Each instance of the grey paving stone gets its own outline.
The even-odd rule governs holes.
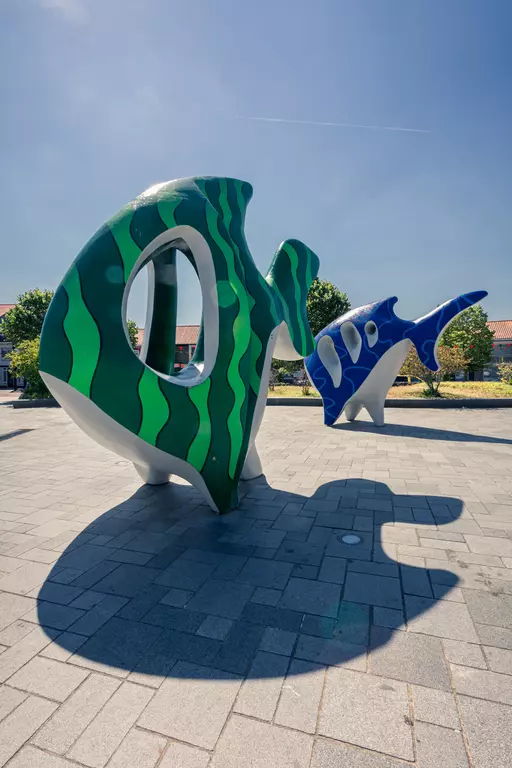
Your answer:
[[[129,683],[124,682],[80,736],[68,753],[70,758],[92,768],[102,768],[112,756],[149,702],[154,693],[151,689]]]
[[[298,635],[295,633],[270,627],[267,627],[264,632],[260,646],[260,650],[275,654],[287,656],[291,655]]]
[[[25,636],[34,630],[34,624],[23,620],[16,620],[2,631],[0,633],[0,644],[4,646],[10,646],[14,645]],[[17,597],[16,595],[11,597]]]
[[[427,597],[432,597],[432,588],[428,577],[428,573],[426,570],[411,566],[405,565],[400,565],[403,593]]]
[[[512,749],[512,707],[465,696],[459,696],[459,705],[465,733],[468,740],[471,757],[475,768],[509,768]],[[484,733],[486,738],[481,738]]]
[[[35,745],[61,755],[65,754],[117,689],[120,685],[120,681],[104,675],[91,674],[79,689],[61,706],[44,726],[38,732],[32,740]]]
[[[232,628],[217,654],[215,658],[215,667],[222,670],[236,674],[245,675],[252,661],[258,650],[264,631],[264,627],[260,625],[254,625],[242,622],[238,622]]]
[[[254,590],[254,586],[240,582],[217,580],[212,579],[206,582],[189,602],[187,608],[192,611],[197,611],[232,619],[238,619]]]
[[[49,754],[31,746],[25,746],[9,763],[9,768],[73,768],[75,764],[63,758]]]
[[[325,548],[323,544],[294,542],[290,541],[285,541],[279,548],[275,556],[277,561],[316,566],[320,565],[324,554]]]
[[[494,672],[467,667],[454,665],[452,663],[451,668],[453,684],[457,693],[511,705],[512,703],[512,681],[509,675],[505,675]]]
[[[233,579],[237,577],[247,560],[246,556],[233,555],[225,554],[222,560],[211,576],[215,579]]]
[[[40,602],[37,607],[33,609],[24,615],[24,619],[44,627],[61,630],[67,629],[85,615],[84,610],[75,609],[68,606],[59,605],[54,603]]]
[[[316,614],[333,618],[337,616],[341,591],[338,585],[311,580],[290,578],[280,603],[280,607],[311,614]]]
[[[93,635],[97,630],[105,624],[123,608],[127,602],[126,598],[113,595],[107,595],[104,599],[71,625],[69,625],[70,631],[77,634],[81,634],[89,636]],[[44,615],[40,609],[40,614]]]
[[[80,647],[77,653],[73,658],[73,663],[93,668],[98,664],[124,670],[131,670],[139,661],[159,636],[161,632],[160,628],[141,623],[112,618]]]
[[[35,656],[53,640],[58,635],[58,631],[54,630],[44,630],[39,627],[34,627],[33,631],[22,639],[15,645],[9,648],[0,655],[0,683],[3,683]]]
[[[325,668],[320,665],[296,659],[291,663],[288,675],[282,687],[280,698],[274,721],[278,724],[304,732],[313,734],[316,730],[316,725],[324,681]]]
[[[0,721],[4,719],[8,715],[27,698],[27,694],[25,693],[6,686],[0,686]]]
[[[465,534],[464,538],[471,552],[478,554],[485,554],[509,557],[512,557],[512,540],[492,537],[469,534]]]
[[[376,752],[372,752],[349,745],[331,741],[326,741],[319,739],[315,743],[311,765],[311,768],[404,768],[404,763]]]
[[[367,574],[348,572],[345,585],[344,596],[345,600],[353,602],[398,609],[402,607],[402,598],[399,580],[382,576],[375,576]]]
[[[154,606],[158,604],[168,591],[167,587],[161,585],[151,584],[150,586],[138,593],[135,597],[128,601],[124,607],[116,614],[120,618],[131,620],[141,620]]]
[[[398,578],[399,576],[399,568],[397,564],[392,563],[368,562],[361,560],[349,560],[347,566],[348,571],[353,571],[359,573],[365,573],[378,576],[384,576]]]
[[[9,685],[27,692],[62,702],[85,680],[89,673],[67,664],[40,657],[35,657],[9,679]]]
[[[486,646],[484,650],[490,669],[495,672],[512,675],[512,650],[508,650]]]
[[[258,587],[271,588],[280,590],[284,589],[292,571],[293,567],[290,563],[277,561],[270,561],[254,558],[249,558],[237,577],[238,581],[244,582]]]
[[[167,605],[179,608],[185,606],[189,601],[194,594],[192,591],[189,591],[173,588],[172,587],[160,601],[163,605]]]
[[[469,768],[466,751],[460,731],[449,728],[445,728],[428,723],[418,722],[415,730],[417,757],[418,765],[422,768],[441,768],[441,766],[450,766],[450,768]]]
[[[308,634],[329,639],[333,637],[336,624],[336,620],[330,618],[305,614],[300,628],[301,634]]]
[[[95,584],[95,590],[100,591],[119,596],[130,598],[134,596],[160,575],[159,570],[143,566],[124,564]]]
[[[195,633],[205,618],[204,614],[193,611],[166,606],[159,604],[150,610],[141,620],[145,623],[152,624],[163,628],[174,629],[183,632]]]
[[[471,589],[463,590],[468,610],[474,621],[480,624],[487,624],[508,629],[512,629],[512,595],[500,595],[496,596],[483,592]]]
[[[370,671],[375,674],[439,689],[449,690],[450,685],[441,642],[438,638],[373,626],[371,632],[369,664]]]
[[[288,514],[281,514],[275,521],[271,527],[274,529],[290,532],[297,532],[308,533],[313,523],[313,519],[308,517],[300,516],[292,516]]]
[[[258,587],[256,589],[251,597],[251,601],[257,603],[265,605],[273,606],[277,606],[280,600],[282,595],[282,591],[273,589]]]
[[[339,558],[334,558],[325,556],[323,560],[318,577],[319,580],[342,585],[345,581],[346,573],[346,560]]]
[[[476,623],[475,625],[481,644],[493,646],[512,650],[512,630],[499,627],[489,626]]]
[[[163,758],[159,765],[159,768],[206,768],[210,759],[210,753],[201,750],[197,748],[188,746],[177,742],[170,742]]]
[[[215,569],[216,565],[209,563],[203,563],[191,560],[180,559],[175,561],[154,580],[156,584],[188,590],[195,591],[201,587],[211,575]]]
[[[409,632],[414,632],[428,634],[444,638],[478,643],[478,637],[466,605],[442,600],[435,601],[427,598],[405,595],[406,612]]]
[[[62,605],[68,605],[82,594],[83,590],[76,586],[60,584],[47,581],[41,587],[36,589],[34,594],[30,593],[32,597],[36,597],[40,601],[45,601]],[[76,607],[81,607],[77,605]]]
[[[59,559],[59,566],[63,568],[70,568],[85,571],[97,565],[103,561],[108,559],[110,554],[114,554],[115,550],[111,548],[85,544],[64,555]]]
[[[472,644],[451,640],[442,640],[447,661],[451,663],[479,668],[486,669],[486,664],[480,645]]]
[[[357,645],[344,642],[334,639],[327,639],[305,635],[300,635],[298,641],[295,651],[295,657],[303,660],[312,661],[318,664],[336,666],[342,666],[357,670],[366,671],[366,646]]]
[[[65,572],[76,573],[77,577],[71,581],[73,585],[82,588],[87,589],[91,588],[105,577],[116,569],[120,567],[120,563],[104,560],[92,567],[78,570],[69,568],[65,568]],[[62,563],[59,560],[59,565]]]
[[[20,595],[26,595],[34,589],[42,584],[52,569],[52,565],[48,564],[28,562],[11,573],[0,575],[0,591],[14,593]]]
[[[260,650],[256,655],[247,678],[243,683],[234,706],[234,712],[269,721],[273,719],[282,687],[289,663],[288,658]]]
[[[0,630],[4,630],[31,610],[36,604],[34,599],[16,594],[2,593],[0,596]]]
[[[241,616],[241,621],[274,627],[285,630],[295,632],[299,631],[303,618],[303,613],[292,610],[253,603],[249,603],[245,608]]]
[[[138,724],[142,727],[205,749],[213,749],[224,726],[241,684],[241,679],[229,673],[181,662],[174,669],[173,677],[167,679],[162,685],[139,719]]]
[[[415,719],[447,728],[459,729],[460,725],[455,700],[452,693],[415,685],[412,688],[414,712]]]
[[[27,698],[0,723],[0,765],[4,766],[31,737],[51,715],[55,711],[57,704],[41,698],[31,696]]]
[[[195,634],[217,640],[224,640],[233,626],[233,621],[225,618],[214,616],[207,616]]]
[[[267,768],[270,754],[273,768],[309,768],[313,739],[309,735],[236,715],[232,715],[220,738],[214,755],[210,764],[211,768],[236,768],[249,765],[253,768]]]
[[[89,610],[107,597],[104,593],[97,592],[93,590],[88,590],[84,591],[80,590],[81,592],[80,596],[71,603],[70,604],[70,608],[77,608],[83,610]]]
[[[109,768],[125,768],[130,765],[138,766],[136,768],[153,768],[158,762],[167,745],[167,740],[159,735],[136,729],[132,729],[125,738],[113,756],[109,763]]]
[[[319,574],[319,568],[315,566],[299,564],[294,564],[292,572],[292,576],[298,578],[313,579],[317,579]]]
[[[366,645],[369,639],[370,613],[370,609],[368,605],[344,601],[340,602],[334,633],[334,637],[344,642]]]
[[[373,610],[373,623],[378,626],[385,627],[392,629],[405,629],[405,619],[403,611],[375,606]]]
[[[327,672],[322,708],[320,713],[318,730],[320,734],[332,738],[408,760],[414,760],[412,729],[408,723],[410,718],[408,698],[406,685],[395,680],[365,675],[345,669],[331,668]]]

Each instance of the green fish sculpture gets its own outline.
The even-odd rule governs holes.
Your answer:
[[[259,476],[263,470],[254,444],[265,406],[272,357],[287,360],[304,358],[314,351],[314,342],[306,315],[306,296],[319,267],[318,257],[299,240],[287,240],[278,248],[266,277],[262,276],[252,258],[244,234],[245,211],[252,194],[251,184],[230,178],[196,177],[157,184],[136,198],[98,230],[76,258],[56,292],[45,319],[40,345],[40,372],[50,391],[68,414],[88,434],[104,446],[133,462],[144,483],[157,484],[168,482],[172,473],[182,477],[203,493],[214,511],[223,513],[238,505],[238,480]],[[174,369],[177,302],[176,251],[186,255],[197,273],[203,296],[203,315],[198,343],[192,361],[177,374]],[[139,270],[148,267],[148,305],[144,341],[139,357],[131,347],[126,318],[128,292]]]

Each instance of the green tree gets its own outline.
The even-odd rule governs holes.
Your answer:
[[[400,375],[416,377],[422,380],[425,384],[426,388],[423,392],[424,397],[442,397],[439,390],[442,381],[464,369],[467,363],[463,350],[459,347],[439,346],[437,350],[440,367],[439,371],[433,372],[423,364],[419,358],[415,347],[412,346],[404,362],[400,371]]]
[[[490,362],[492,354],[492,346],[495,333],[487,327],[488,314],[477,304],[467,309],[452,322],[444,333],[441,342],[442,346],[458,347],[462,350],[467,362],[466,368],[469,372],[470,378],[474,378],[474,372],[481,369]]]
[[[48,398],[51,396],[39,373],[39,354],[40,338],[39,336],[34,339],[26,340],[20,342],[15,350],[7,356],[10,360],[10,369],[13,375],[17,377],[22,377],[26,380],[27,384],[26,388],[22,396],[25,399]]]
[[[315,278],[309,291],[306,305],[308,318],[313,335],[315,336],[334,320],[347,312],[352,307],[346,293],[342,293],[334,284],[327,280],[323,280]]]
[[[127,326],[129,334],[131,344],[133,349],[136,350],[138,345],[138,327],[135,321],[131,320],[127,320]]]
[[[20,346],[21,342],[33,340],[40,336],[45,315],[53,296],[53,290],[41,290],[37,288],[25,292],[18,297],[17,304],[4,315],[1,330],[2,334],[6,340],[11,342],[15,348]]]

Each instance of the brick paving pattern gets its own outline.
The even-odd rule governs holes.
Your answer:
[[[141,486],[131,465],[90,441],[60,409],[16,410],[0,405],[0,765],[12,768],[398,768],[509,768],[512,749],[512,411],[387,410],[388,426],[379,430],[366,421],[324,429],[318,408],[268,408],[258,441],[267,477],[244,485],[240,509],[222,517],[214,516],[195,491],[183,483],[162,487]],[[347,533],[360,538],[354,546],[342,541]]]

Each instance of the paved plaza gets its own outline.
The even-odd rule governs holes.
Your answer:
[[[0,765],[14,768],[334,768],[511,768],[512,752],[512,410],[387,410],[388,427],[377,429],[367,420],[325,429],[320,408],[268,407],[258,441],[267,477],[242,485],[243,499],[237,511],[216,517],[189,485],[142,486],[131,465],[88,439],[60,409],[15,409],[0,404]],[[343,540],[356,534],[355,545]]]

